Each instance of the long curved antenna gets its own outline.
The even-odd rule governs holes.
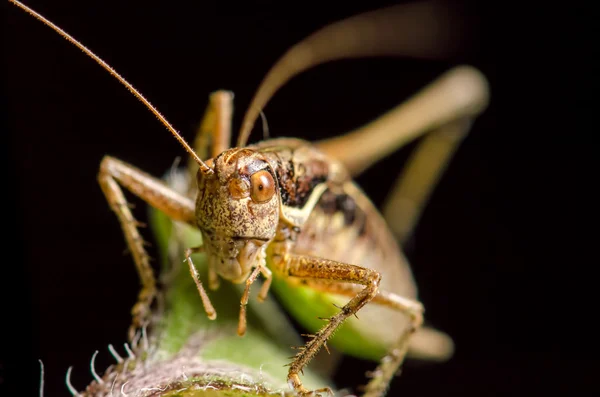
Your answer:
[[[109,65],[90,50],[82,44],[59,27],[32,9],[16,0],[8,0],[49,27],[59,34],[68,41],[77,47],[94,60],[120,82],[156,116],[159,120],[172,134],[200,166],[203,172],[210,173],[214,172],[210,167],[203,162],[178,132],[156,108],[136,89]]]
[[[353,16],[322,28],[288,50],[271,69],[262,82],[249,106],[242,123],[237,143],[238,148],[245,146],[253,126],[262,109],[277,90],[293,77],[310,68],[326,62],[348,58],[390,55],[404,56],[417,58],[436,59],[443,58],[454,52],[458,44],[457,35],[462,36],[455,12],[434,0],[408,4],[396,5]]]

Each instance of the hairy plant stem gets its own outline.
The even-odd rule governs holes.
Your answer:
[[[126,357],[115,357],[118,362],[110,367],[79,394],[83,396],[176,396],[180,397],[219,396],[293,395],[286,382],[287,367],[294,352],[290,347],[304,344],[272,298],[263,303],[256,303],[256,292],[260,288],[254,288],[248,308],[248,329],[244,338],[236,334],[241,288],[223,281],[218,291],[209,291],[210,298],[217,311],[217,319],[212,321],[207,318],[195,285],[183,260],[184,249],[202,244],[199,232],[188,226],[172,222],[164,214],[151,209],[149,215],[151,226],[161,257],[161,292],[149,326],[137,334]],[[331,384],[324,371],[306,370],[303,379],[308,388],[319,388]],[[204,254],[193,255],[193,260],[203,280],[208,280]]]

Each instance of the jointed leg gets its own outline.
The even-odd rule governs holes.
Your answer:
[[[410,236],[433,189],[458,146],[469,130],[471,121],[486,108],[489,98],[488,86],[485,77],[474,68],[462,66],[449,71],[407,101],[373,122],[344,136],[319,142],[318,147],[343,162],[353,175],[357,175],[375,162],[422,135],[429,133],[418,146],[388,199],[383,212],[392,230],[401,243],[405,243]],[[410,354],[426,359],[445,360],[453,354],[453,344],[451,338],[435,329],[424,327],[411,340]]]
[[[343,163],[353,175],[359,174],[374,163],[427,132],[458,119],[473,118],[483,111],[487,105],[489,93],[486,78],[477,70],[466,65],[450,70],[411,98],[372,122],[356,130],[342,136],[317,142],[319,148]]]
[[[156,280],[149,262],[149,258],[144,247],[142,238],[137,229],[138,224],[133,216],[120,186],[121,185],[156,208],[164,212],[173,219],[193,224],[194,218],[194,207],[192,201],[167,187],[162,181],[149,175],[134,167],[114,158],[107,156],[102,160],[98,176],[99,183],[111,208],[117,215],[141,280],[142,286],[136,305],[132,309],[133,321],[129,331],[129,338],[133,338],[136,330],[148,323],[150,312],[150,307],[156,295]]]
[[[383,213],[400,242],[404,243],[410,235],[430,194],[458,146],[469,131],[472,119],[484,110],[487,105],[489,96],[487,83],[483,75],[474,68],[462,66],[449,71],[411,98],[386,114],[361,128],[342,136],[322,141],[317,143],[320,148],[344,163],[353,175],[357,175],[372,164],[413,140],[423,135],[427,134],[414,153],[386,203]]]
[[[383,207],[382,212],[392,231],[402,245],[409,239],[432,192],[459,145],[467,134],[471,125],[471,120],[463,119],[452,122],[433,131],[425,136],[411,155],[401,174],[398,178]]]
[[[370,302],[372,304],[382,305],[407,314],[409,317],[413,328],[418,328],[422,325],[424,308],[420,302],[412,300],[390,292],[379,290]],[[304,285],[313,289],[329,293],[351,297],[356,295],[361,290],[357,285],[317,280],[306,280]]]
[[[367,385],[363,397],[379,397],[384,394],[391,380],[402,364],[406,356],[409,346],[411,335],[420,328],[423,322],[423,313],[424,309],[421,303],[395,294],[384,291],[378,291],[376,296],[371,300],[370,304],[378,304],[388,307],[406,314],[410,320],[410,325],[400,336],[388,354],[381,360],[379,365],[372,373],[371,379]],[[354,285],[337,283],[323,282],[319,280],[306,280],[308,286],[325,292],[347,296],[354,296],[358,291],[358,287]]]
[[[312,393],[303,386],[299,376],[303,369],[325,343],[336,329],[342,324],[345,319],[358,311],[376,296],[381,278],[379,273],[371,269],[324,259],[307,256],[295,255],[289,255],[285,261],[275,264],[282,275],[287,276],[308,279],[318,279],[364,285],[363,289],[357,292],[349,302],[343,307],[339,313],[328,319],[328,323],[320,330],[301,348],[291,364],[288,374],[288,384],[296,391],[302,395],[308,395]],[[328,387],[314,392],[331,392]]]

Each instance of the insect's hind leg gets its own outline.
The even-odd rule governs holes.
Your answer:
[[[382,212],[392,231],[403,247],[412,234],[416,225],[433,190],[437,184],[456,150],[468,132],[472,123],[472,119],[462,119],[450,123],[437,129],[426,135],[411,154],[406,165],[396,181],[384,204]]]
[[[129,332],[129,338],[132,339],[136,330],[146,325],[150,315],[150,307],[157,294],[156,281],[143,240],[138,230],[139,223],[134,218],[121,188],[123,186],[136,195],[154,207],[162,211],[175,220],[193,224],[195,218],[193,201],[166,186],[162,181],[130,165],[110,156],[105,156],[101,163],[98,178],[99,183],[111,208],[116,214],[120,223],[142,283],[142,288],[139,294],[138,301],[132,309],[133,320]]]
[[[341,136],[315,143],[322,151],[342,162],[354,177],[379,160],[426,133],[456,120],[475,117],[486,108],[489,98],[488,85],[484,76],[475,68],[468,66],[459,66],[448,71],[412,97],[377,119],[358,129]]]
[[[343,136],[318,142],[319,148],[342,162],[353,175],[357,175],[377,161],[413,140],[425,135],[417,148],[387,201],[383,212],[394,233],[402,244],[410,235],[430,194],[458,146],[469,131],[473,119],[486,108],[489,99],[488,84],[481,72],[469,66],[459,66],[449,71],[423,89],[411,98],[372,122]]]
[[[318,147],[344,164],[353,175],[357,175],[382,158],[421,136],[426,135],[420,143],[384,206],[383,213],[397,239],[403,243],[410,237],[432,191],[458,146],[469,130],[471,121],[486,108],[489,100],[489,90],[487,80],[477,69],[467,66],[458,66],[441,76],[408,100],[374,121],[343,136],[318,142]],[[450,337],[432,328],[423,327],[411,339],[409,355],[428,360],[444,361],[453,354],[453,343]]]

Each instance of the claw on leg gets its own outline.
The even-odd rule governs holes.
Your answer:
[[[289,254],[285,260],[274,264],[280,273],[290,276],[309,280],[313,279],[327,280],[332,285],[336,285],[349,283],[362,285],[362,289],[353,291],[353,298],[335,315],[308,341],[304,347],[299,349],[290,366],[288,374],[288,385],[301,396],[312,396],[319,393],[325,393],[332,394],[330,389],[326,388],[310,391],[304,387],[299,377],[303,369],[326,343],[333,333],[345,320],[363,307],[376,296],[381,279],[381,275],[377,271],[354,265],[310,256]]]
[[[134,338],[136,332],[146,326],[147,326],[150,321],[151,311],[151,306],[156,296],[156,288],[143,288],[140,292],[137,303],[132,308],[131,312],[133,320],[128,332],[128,336],[130,341]]]
[[[321,396],[321,393],[324,393],[331,397],[335,396],[331,388],[327,387],[314,390],[309,390],[304,387],[297,374],[288,374],[288,386],[293,390],[300,396],[305,397],[309,397]]]

